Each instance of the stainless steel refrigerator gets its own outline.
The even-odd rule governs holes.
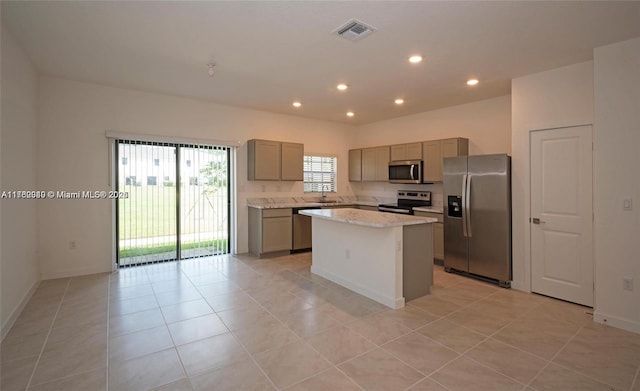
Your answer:
[[[512,276],[511,213],[511,158],[505,154],[489,155],[467,156],[445,158],[443,168],[444,214],[444,266],[446,271],[459,271],[494,280],[504,287],[509,287]]]

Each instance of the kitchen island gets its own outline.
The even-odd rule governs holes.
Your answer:
[[[404,306],[404,302],[429,294],[433,279],[432,223],[437,222],[434,218],[411,216],[348,208],[343,209],[305,210],[299,212],[312,217],[313,247],[311,272],[343,286],[391,308],[400,308]]]

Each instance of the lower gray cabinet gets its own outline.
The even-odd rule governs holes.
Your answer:
[[[438,219],[438,223],[433,223],[433,255],[434,259],[444,260],[444,241],[443,218],[443,214],[439,213],[433,213],[427,212],[415,211],[415,216],[429,217]]]
[[[289,252],[292,248],[292,208],[272,209],[264,209],[249,207],[249,252],[260,257],[267,253],[272,253],[284,251]]]

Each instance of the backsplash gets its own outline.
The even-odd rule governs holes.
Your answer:
[[[294,197],[261,197],[247,198],[247,205],[254,205],[256,206],[274,204],[291,204],[302,203],[319,202],[322,198],[318,195],[314,196],[308,195],[310,196]],[[389,203],[397,201],[395,195],[393,197],[379,196],[338,196],[329,194],[325,199],[328,200],[342,202],[363,202],[379,204],[380,203]]]
[[[432,191],[432,206],[442,208],[443,206],[443,189],[441,183],[416,185],[418,184],[395,184],[383,182],[351,182],[351,186],[354,193],[359,197],[366,197],[383,198],[392,199],[395,203],[397,196],[397,190],[409,190]]]

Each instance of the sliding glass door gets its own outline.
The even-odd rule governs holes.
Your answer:
[[[144,142],[117,140],[117,191],[129,193],[129,197],[117,200],[117,250],[119,267],[228,253],[230,225],[229,171],[230,149],[225,147]]]

